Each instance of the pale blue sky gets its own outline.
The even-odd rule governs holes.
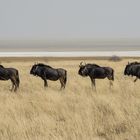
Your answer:
[[[85,39],[108,38],[140,38],[140,0],[0,0],[0,39],[56,39],[78,39],[82,38]]]

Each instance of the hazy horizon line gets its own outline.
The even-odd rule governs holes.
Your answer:
[[[78,53],[74,51],[75,52],[0,52],[0,57],[109,57],[113,56],[126,57],[140,57],[140,51],[104,51],[106,52],[96,51],[85,52],[79,51]]]
[[[86,39],[82,38],[84,39],[80,38],[82,39],[0,39],[0,44],[3,43],[24,43],[22,44],[27,43],[39,43],[52,44],[56,45],[54,44],[79,44],[84,43],[82,44],[86,43],[95,45],[98,44],[104,44],[102,45],[110,44],[114,44],[112,43],[120,45],[126,44],[130,45],[128,44],[136,44],[140,45],[140,38],[115,38],[113,39],[109,38],[111,39],[107,38],[97,38],[91,39],[93,38]]]

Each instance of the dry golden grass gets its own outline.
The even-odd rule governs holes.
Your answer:
[[[123,74],[124,68],[127,63],[128,59],[118,62],[112,62],[105,60],[85,60],[88,62],[96,63],[103,66],[112,66],[115,70],[115,80],[113,88],[109,91],[109,82],[107,79],[101,80],[97,80],[97,92],[91,91],[91,86],[90,79],[81,77],[77,73],[79,68],[78,67],[80,60],[76,60],[44,61],[39,60],[40,62],[44,62],[54,67],[62,67],[68,70],[68,81],[65,91],[59,91],[60,85],[59,81],[55,82],[48,81],[49,87],[44,90],[43,81],[39,77],[35,77],[29,74],[30,69],[34,61],[32,60],[26,61],[22,60],[14,62],[15,61],[3,61],[2,64],[7,67],[11,66],[19,69],[21,83],[19,91],[15,93],[10,92],[9,89],[11,85],[10,81],[0,81],[0,140],[70,140],[140,140],[140,80],[133,84],[133,78],[129,77],[124,77]],[[132,58],[130,61],[134,61]]]

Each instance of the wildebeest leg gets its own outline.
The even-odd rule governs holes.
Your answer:
[[[17,86],[18,87],[16,83],[15,86],[14,92],[18,91],[17,90]]]
[[[110,80],[110,90],[113,85],[113,82],[114,81]]]
[[[60,90],[64,89],[65,87],[64,81],[61,77],[60,80],[59,78],[61,86]]]
[[[134,80],[135,83],[138,79],[138,77],[135,77],[137,78]]]
[[[65,89],[66,85],[66,80],[67,80],[64,76],[60,81],[61,85],[61,89]]]
[[[14,87],[15,85],[14,92],[18,91],[17,90],[18,86],[15,80],[14,83]]]
[[[44,87],[48,87],[48,84],[46,79],[44,78],[43,77],[44,83]]]
[[[13,76],[11,79],[12,85],[11,91],[15,90],[14,91],[16,92],[17,91],[17,87],[16,80]],[[14,87],[15,87],[15,88],[14,89]]]
[[[93,79],[93,84],[95,88],[95,92],[96,90],[96,86],[95,79]]]
[[[46,79],[44,79],[44,87],[48,87],[48,84]]]
[[[92,90],[94,86],[95,90],[96,92],[96,86],[95,79],[91,77],[90,76],[91,82]]]
[[[12,84],[12,88],[9,90],[12,92],[14,88],[14,84],[11,80]]]

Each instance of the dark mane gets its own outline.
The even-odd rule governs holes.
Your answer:
[[[37,66],[40,66],[52,68],[51,66],[43,64],[44,63],[38,63]]]
[[[135,61],[136,62],[132,62],[129,64],[127,65],[131,65],[140,64],[139,62]]]
[[[4,68],[4,66],[2,65],[0,65],[1,68]]]
[[[92,66],[101,67],[99,65],[95,64],[85,64],[88,66]]]

